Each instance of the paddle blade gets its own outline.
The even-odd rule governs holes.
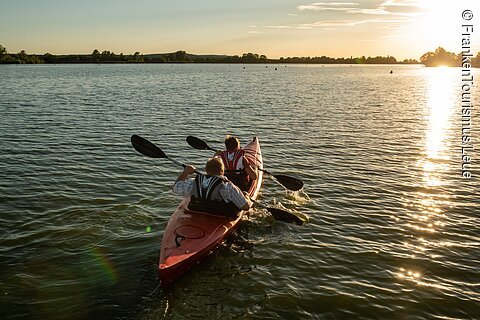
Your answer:
[[[161,149],[151,142],[137,135],[132,135],[131,140],[132,145],[136,151],[146,156],[154,158],[168,158],[167,156]]]
[[[198,150],[211,150],[211,149],[207,144],[206,142],[196,137],[192,136],[188,136],[186,139],[187,143],[192,147]]]
[[[298,225],[303,225],[303,224],[308,222],[308,219],[309,220],[307,216],[299,212],[294,212],[286,211],[281,209],[270,207],[266,208],[272,215],[275,219],[281,221],[289,223],[294,223]]]
[[[282,175],[273,175],[277,181],[281,184],[286,188],[293,191],[297,191],[302,189],[304,184],[303,181],[300,180],[290,176]]]

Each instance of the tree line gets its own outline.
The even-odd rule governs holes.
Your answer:
[[[75,63],[145,63],[143,55],[138,52],[130,55],[124,55],[123,53],[117,54],[106,50],[100,53],[96,48],[91,54],[77,55],[54,55],[46,52],[44,55],[28,54],[23,50],[16,54],[8,53],[5,47],[0,44],[0,64],[41,64],[45,63],[50,64]]]
[[[420,59],[421,63],[428,67],[445,66],[458,67],[462,66],[463,57],[463,53],[456,54],[451,52],[446,51],[443,47],[439,47],[433,52],[428,52],[422,55]],[[472,67],[480,67],[480,52],[478,52],[476,56],[470,59]]]
[[[440,47],[433,52],[428,52],[420,57],[420,62],[414,59],[406,59],[402,61],[397,61],[395,57],[391,56],[337,58],[324,56],[316,57],[291,57],[275,59],[270,59],[263,55],[252,53],[245,53],[240,56],[236,55],[232,56],[222,55],[199,55],[189,54],[184,51],[160,54],[141,54],[139,51],[132,54],[116,54],[113,52],[105,50],[101,52],[95,48],[91,54],[67,55],[55,55],[48,53],[42,55],[32,54],[28,54],[23,50],[16,54],[8,53],[6,48],[0,45],[0,64],[39,64],[43,63],[50,64],[77,63],[268,63],[293,64],[297,63],[302,64],[414,64],[421,63],[427,66],[436,66],[440,65],[453,66],[460,66],[462,61],[462,55],[449,52]],[[480,67],[480,52],[472,60],[472,67]]]
[[[106,50],[101,52],[96,49],[90,54],[70,55],[55,55],[48,53],[42,55],[32,54],[28,54],[23,50],[16,54],[8,53],[5,47],[0,45],[0,64],[38,64],[42,63],[51,64],[74,63],[290,63],[313,64],[385,64],[408,63],[418,63],[418,60],[406,60],[399,62],[392,56],[383,57],[379,56],[375,57],[367,57],[333,58],[324,56],[318,57],[291,57],[276,59],[270,59],[265,55],[261,55],[254,53],[245,53],[240,56],[236,55],[232,56],[222,55],[199,55],[189,54],[184,51],[179,51],[171,53],[159,54],[149,54],[145,55],[138,52],[132,54],[126,55],[122,53],[118,54]]]

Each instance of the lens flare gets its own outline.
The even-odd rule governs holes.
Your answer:
[[[90,253],[96,263],[97,267],[101,270],[103,275],[108,279],[111,284],[114,284],[118,282],[118,275],[117,271],[108,256],[104,251],[104,250],[98,247],[91,247]]]

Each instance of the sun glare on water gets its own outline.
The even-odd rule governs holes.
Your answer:
[[[428,131],[426,133],[426,141],[427,161],[433,159],[439,159],[448,160],[448,156],[445,151],[446,147],[446,138],[451,124],[450,120],[454,105],[453,100],[455,87],[454,82],[455,78],[452,74],[453,69],[443,66],[428,70],[429,76],[428,104],[427,106],[429,115]]]
[[[408,222],[404,224],[412,234],[412,238],[403,243],[411,252],[411,258],[415,259],[419,256],[423,258],[437,259],[434,253],[430,253],[432,248],[445,246],[444,242],[438,241],[439,233],[445,226],[444,207],[449,204],[451,195],[445,191],[448,181],[445,177],[450,168],[451,147],[452,135],[454,135],[453,124],[453,117],[455,110],[455,103],[456,91],[455,82],[457,78],[456,69],[447,67],[421,68],[422,75],[427,79],[426,96],[427,98],[423,104],[425,121],[424,137],[421,141],[422,152],[418,156],[417,165],[421,174],[418,175],[416,184],[419,188],[419,192],[407,193],[405,199],[408,210]],[[401,266],[400,271],[396,273],[396,278],[420,286],[433,288],[440,291],[445,288],[444,284],[436,281],[434,277],[425,275],[425,273],[431,273],[431,269],[422,270],[411,266]]]

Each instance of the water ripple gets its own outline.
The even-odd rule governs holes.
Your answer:
[[[256,65],[153,65],[48,65],[1,67],[0,178],[0,255],[2,264],[0,313],[3,319],[48,318],[184,319],[188,318],[231,319],[465,319],[477,316],[479,299],[478,261],[480,242],[477,213],[480,201],[477,183],[460,179],[458,131],[460,124],[456,69],[436,70],[414,66],[278,66],[278,70]],[[168,290],[158,289],[157,274],[158,254],[164,227],[180,199],[171,192],[172,184],[180,169],[161,159],[144,158],[133,151],[129,141],[134,132],[151,139],[175,159],[201,167],[209,153],[190,149],[184,140],[188,134],[200,137],[219,149],[226,134],[239,135],[243,144],[253,136],[260,136],[266,167],[274,173],[292,175],[304,180],[305,190],[296,194],[288,193],[272,179],[266,180],[259,200],[268,205],[278,204],[309,215],[310,223],[299,226],[276,222],[266,210],[259,209],[248,218],[230,240]],[[471,135],[478,136],[478,128],[474,128]]]

